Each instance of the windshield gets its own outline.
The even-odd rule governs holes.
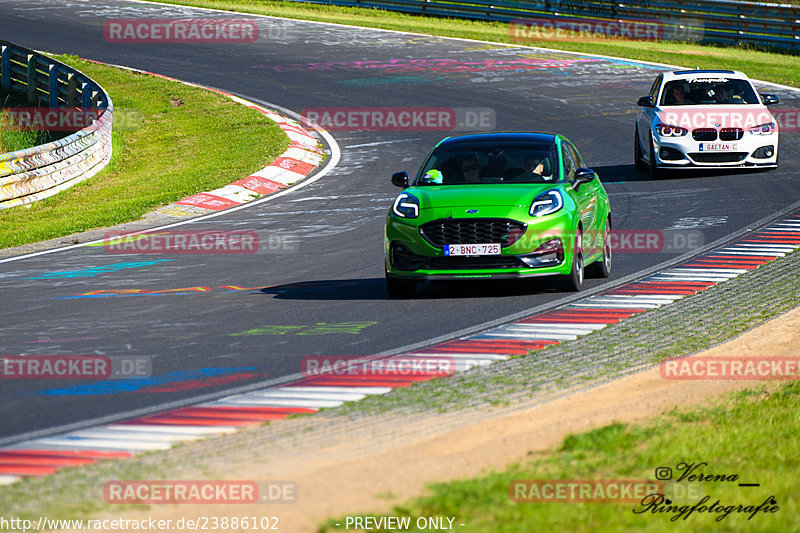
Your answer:
[[[755,92],[749,82],[743,79],[731,79],[722,77],[716,78],[711,77],[707,78],[695,78],[666,82],[661,98],[661,106],[693,105],[726,104],[759,104],[760,102]]]
[[[558,160],[554,144],[494,144],[472,143],[441,147],[434,151],[424,165],[416,181],[416,185],[434,185],[498,183],[544,183],[557,181],[559,174]]]

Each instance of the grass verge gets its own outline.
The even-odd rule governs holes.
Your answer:
[[[0,126],[0,154],[11,152],[44,144],[67,136],[71,132],[53,131],[47,131],[39,129],[32,129],[20,127],[15,121],[13,115],[6,110],[14,110],[14,108],[28,108],[27,98],[20,94],[9,91],[0,91]]]
[[[289,18],[404,31],[444,37],[454,37],[561,49],[585,53],[606,55],[690,67],[740,70],[754,78],[798,87],[797,71],[800,67],[800,57],[786,52],[771,52],[739,47],[712,46],[688,43],[640,41],[612,38],[578,39],[527,39],[523,42],[515,42],[506,23],[417,16],[375,9],[341,7],[284,1],[276,2],[265,0],[158,0],[165,3],[220,9]]]
[[[113,156],[109,165],[94,177],[52,197],[29,205],[0,211],[0,248],[36,242],[97,228],[107,227],[137,219],[153,209],[193,194],[222,186],[242,178],[262,168],[288,147],[289,141],[279,127],[258,112],[213,92],[158,78],[81,60],[72,56],[53,56],[57,59],[82,71],[106,89],[114,102],[115,122],[112,138]]]
[[[796,429],[800,423],[800,383],[795,381],[776,388],[774,384],[759,386],[729,395],[709,407],[671,411],[645,423],[633,425],[614,424],[565,438],[558,450],[499,472],[492,472],[476,478],[432,485],[427,496],[397,505],[386,516],[411,517],[411,526],[420,517],[455,517],[454,524],[467,524],[456,529],[477,533],[496,533],[530,531],[549,532],[637,531],[660,532],[686,531],[787,532],[800,530],[800,500],[795,489],[799,465]],[[671,467],[676,480],[681,463],[704,463],[693,473],[737,475],[736,481],[675,481],[673,485],[665,484],[665,494],[673,493],[672,507],[690,507],[707,495],[706,507],[718,500],[722,508],[735,507],[728,512],[694,512],[686,518],[676,512],[654,512],[653,507],[639,503],[514,503],[509,496],[509,485],[516,480],[606,480],[655,479],[655,468]],[[780,510],[774,513],[757,512],[751,519],[749,512],[738,512],[735,506],[758,506],[772,496]],[[343,530],[336,523],[345,524],[345,517],[326,521],[319,533]],[[759,483],[760,487],[740,487],[738,483]],[[413,526],[406,531],[424,531]],[[390,531],[378,528],[371,531]]]

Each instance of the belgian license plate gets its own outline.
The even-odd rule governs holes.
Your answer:
[[[737,143],[701,143],[700,148],[701,151],[737,151]]]
[[[486,243],[484,244],[453,244],[444,246],[444,256],[468,256],[491,255],[501,255],[501,247],[500,243]]]

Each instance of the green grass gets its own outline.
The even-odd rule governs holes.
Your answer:
[[[35,130],[20,127],[14,123],[14,119],[8,112],[0,111],[0,154],[11,152],[32,147],[50,142],[69,135],[70,132]],[[0,92],[0,108],[4,109],[23,108],[29,108],[26,97],[10,91]]]
[[[279,127],[258,112],[213,92],[150,76],[84,61],[70,56],[55,56],[59,60],[77,68],[95,80],[108,91],[114,104],[115,125],[112,137],[113,155],[110,165],[92,178],[50,198],[26,206],[0,210],[0,248],[41,241],[92,229],[111,226],[136,219],[156,208],[196,193],[216,188],[245,177],[262,168],[288,147],[289,141]]]
[[[670,64],[694,68],[726,68],[742,71],[754,78],[798,87],[797,72],[800,68],[800,57],[786,52],[769,52],[737,47],[713,46],[685,43],[638,41],[610,38],[598,38],[590,42],[567,39],[527,40],[521,44]],[[292,2],[275,2],[264,0],[159,0],[165,3],[196,6],[299,19],[405,31],[437,36],[456,37],[505,43],[512,43],[508,24],[409,15],[375,9],[351,8]]]
[[[530,458],[503,471],[487,473],[477,478],[431,485],[429,495],[397,505],[386,516],[411,516],[413,522],[420,516],[456,517],[455,524],[465,523],[467,527],[457,529],[472,533],[539,532],[631,532],[640,530],[669,533],[676,531],[800,532],[800,501],[796,490],[800,448],[795,431],[800,425],[800,384],[796,381],[779,387],[764,385],[726,396],[709,407],[672,411],[647,422],[633,425],[617,423],[566,438],[555,452]],[[653,479],[656,467],[669,466],[678,474],[677,464],[707,462],[696,473],[738,475],[737,482],[678,482],[676,486],[694,491],[689,498],[675,498],[675,505],[693,504],[705,495],[709,496],[708,506],[718,499],[724,505],[757,505],[773,495],[781,509],[774,514],[758,514],[748,521],[747,514],[734,513],[720,521],[714,521],[721,515],[696,512],[687,518],[670,521],[672,513],[634,514],[633,509],[643,510],[638,503],[513,503],[509,497],[509,485],[513,480],[628,479]],[[345,523],[343,517],[327,522],[319,528],[320,532],[340,531],[334,523]],[[739,487],[737,483],[759,483],[761,487]]]
[[[0,114],[0,124],[10,124],[7,126],[0,127],[0,154],[11,152],[44,144],[52,140],[46,131],[21,129],[11,126],[7,115]]]

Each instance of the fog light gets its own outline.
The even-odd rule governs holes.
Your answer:
[[[416,270],[421,268],[424,264],[426,258],[415,254],[406,247],[401,244],[396,243],[392,243],[390,258],[392,266],[400,270]]]
[[[684,158],[683,154],[678,150],[668,147],[661,147],[659,151],[659,156],[661,160],[679,160]]]
[[[765,159],[770,158],[774,156],[774,146],[770,145],[758,148],[753,154],[752,157],[758,159]]]
[[[562,263],[564,258],[563,245],[560,239],[556,238],[547,241],[541,245],[532,253],[524,256],[520,256],[521,260],[531,267],[536,267],[553,266]]]

